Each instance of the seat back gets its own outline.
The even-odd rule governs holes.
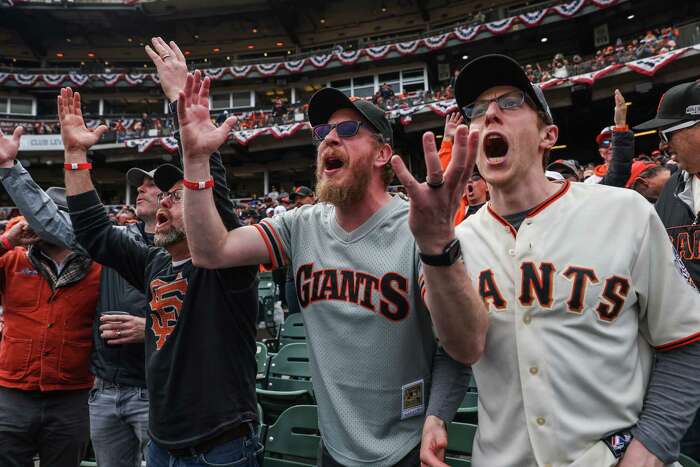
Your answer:
[[[263,387],[266,385],[266,381],[269,363],[269,358],[267,346],[261,342],[256,342],[256,359],[257,369],[256,380],[258,384],[258,387]]]
[[[319,448],[320,434],[318,429],[317,412],[316,406],[310,405],[297,405],[289,408],[282,413],[273,425],[269,427],[265,441],[264,463],[265,467],[300,466],[315,466]]]
[[[268,372],[268,381],[266,389],[276,391],[312,390],[310,366],[307,347],[307,343],[293,343],[283,346],[279,351],[271,360]]]
[[[446,457],[445,462],[452,467],[466,467],[471,465],[471,457],[474,439],[477,431],[477,426],[472,424],[456,422],[451,422],[448,426],[448,446],[446,452]]]
[[[700,467],[700,463],[693,459],[688,456],[681,454],[678,460],[680,464],[684,467]]]
[[[283,346],[290,343],[296,343],[305,342],[306,338],[305,327],[301,313],[296,313],[289,315],[281,327],[280,332],[280,345]]]

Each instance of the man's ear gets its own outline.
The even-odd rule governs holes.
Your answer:
[[[383,144],[378,153],[375,160],[375,166],[384,166],[390,163],[391,158],[393,154],[392,147],[388,144]]]
[[[551,150],[558,140],[559,130],[558,126],[554,125],[548,125],[543,128],[541,132],[542,138],[540,146],[543,150]]]

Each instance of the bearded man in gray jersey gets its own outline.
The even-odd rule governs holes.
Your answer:
[[[209,156],[227,138],[228,124],[216,129],[208,116],[208,83],[199,89],[189,86],[179,95],[178,110],[185,167],[185,223],[193,264],[208,268],[265,263],[277,268],[287,265],[293,269],[309,345],[313,387],[318,404],[323,449],[318,464],[325,466],[417,466],[423,421],[427,432],[449,420],[464,395],[466,367],[480,358],[488,322],[482,301],[470,285],[451,221],[471,170],[476,140],[463,125],[457,132],[451,164],[442,174],[432,133],[423,138],[430,184],[416,182],[391,148],[392,130],[382,110],[363,100],[352,101],[337,89],[327,88],[316,93],[310,101],[309,114],[317,147],[317,192],[320,203],[303,207],[227,233],[216,211],[209,185]],[[411,203],[385,193],[394,167],[408,191]],[[433,325],[442,346],[453,359],[448,358],[437,348]]]

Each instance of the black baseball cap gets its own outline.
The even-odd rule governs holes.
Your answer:
[[[133,167],[127,171],[126,176],[127,180],[129,184],[135,187],[139,187],[143,182],[145,177],[154,178],[154,174],[156,169],[150,171],[146,171],[140,168]]]
[[[153,171],[153,179],[156,186],[163,192],[167,192],[179,181],[184,179],[184,174],[181,169],[174,165],[165,163],[159,166]]]
[[[472,103],[485,91],[495,86],[502,85],[509,85],[517,88],[526,93],[535,104],[547,117],[547,123],[553,123],[553,116],[542,91],[538,86],[531,83],[521,66],[513,58],[500,54],[490,54],[478,57],[465,65],[460,72],[455,83],[455,96],[460,112],[466,106]]]
[[[546,168],[546,170],[560,172],[564,171],[578,177],[578,172],[580,169],[579,165],[577,161],[572,159],[564,160],[566,159],[559,159],[549,164]]]
[[[349,108],[358,111],[374,128],[379,133],[383,136],[387,143],[392,144],[393,138],[393,134],[391,126],[384,111],[367,100],[360,98],[352,99],[347,96],[341,91],[337,89],[328,87],[318,91],[310,98],[308,110],[309,120],[312,126],[327,123],[333,113],[342,108]]]
[[[700,120],[700,84],[697,80],[692,82],[684,83],[673,87],[663,94],[658,105],[656,117],[652,119],[634,127],[633,130],[647,130],[668,127],[685,121],[696,120]]]
[[[309,187],[303,186],[298,186],[294,191],[289,194],[289,198],[290,200],[294,200],[297,196],[302,197],[313,196],[313,192]]]

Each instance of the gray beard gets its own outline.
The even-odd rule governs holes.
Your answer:
[[[154,245],[157,247],[162,247],[164,248],[175,244],[181,241],[186,239],[185,231],[172,227],[166,231],[156,233],[154,237]]]

